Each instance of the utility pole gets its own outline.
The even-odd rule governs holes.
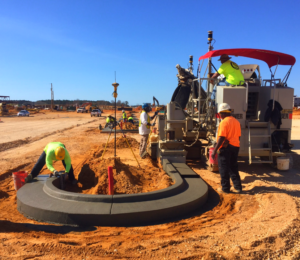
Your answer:
[[[211,43],[213,39],[213,31],[208,31],[208,42],[209,46],[208,51],[212,51],[213,49],[213,45],[212,47]],[[211,63],[211,58],[212,57],[208,58],[208,78],[212,77],[211,76],[211,72],[212,68]],[[210,80],[208,80],[207,94],[209,95],[210,94],[208,93],[213,91],[212,87],[213,89],[213,84],[210,83]]]
[[[52,85],[52,82],[51,85],[51,110],[53,110],[54,97],[54,93]]]

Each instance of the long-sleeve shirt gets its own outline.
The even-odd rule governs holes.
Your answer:
[[[48,169],[52,172],[56,169],[53,166],[53,161],[57,161],[55,154],[55,149],[60,146],[61,148],[62,146],[65,150],[65,156],[64,161],[66,165],[66,173],[68,173],[70,171],[71,167],[71,159],[69,154],[65,147],[62,143],[58,142],[52,142],[48,144],[47,145],[44,150],[44,151],[46,154],[46,165]]]
[[[150,133],[150,126],[147,126],[148,123],[150,123],[150,119],[151,120],[149,115],[144,111],[143,111],[140,116],[139,130],[139,134],[142,135],[146,135]]]

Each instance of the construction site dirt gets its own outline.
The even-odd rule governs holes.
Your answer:
[[[209,195],[205,208],[193,215],[180,220],[149,226],[127,227],[109,227],[93,226],[88,228],[56,225],[43,223],[28,219],[18,212],[16,202],[16,193],[11,175],[16,171],[23,170],[30,171],[42,152],[47,143],[57,141],[64,143],[71,156],[76,177],[85,184],[77,186],[78,192],[93,194],[106,193],[106,188],[101,189],[99,181],[92,187],[83,186],[90,183],[81,180],[81,173],[85,164],[98,169],[98,173],[103,172],[108,165],[113,164],[114,148],[110,145],[105,153],[102,166],[98,161],[103,152],[109,134],[100,133],[98,126],[105,123],[105,116],[110,112],[105,111],[100,118],[91,118],[89,114],[80,114],[69,112],[51,112],[39,113],[26,118],[9,117],[1,118],[0,163],[0,259],[190,259],[300,259],[300,173],[300,115],[295,114],[293,118],[292,141],[295,145],[290,156],[293,161],[293,167],[288,171],[279,171],[267,165],[254,164],[249,166],[245,157],[238,161],[244,194],[223,194],[216,191],[220,186],[220,175],[207,171],[205,161],[191,161],[187,163],[209,186]],[[126,134],[141,167],[141,172],[135,173],[131,176],[126,174],[137,171],[138,165],[129,148],[122,141],[116,151],[119,160],[114,167],[121,170],[116,172],[116,182],[121,183],[117,188],[118,193],[146,192],[163,188],[173,184],[161,169],[157,163],[148,158],[142,160],[138,154],[138,144],[141,138],[137,132]],[[60,161],[53,164],[58,171],[64,169]],[[50,174],[45,167],[40,174]],[[132,183],[137,184],[128,189]],[[123,135],[118,133],[117,139]],[[121,117],[121,111],[116,117]]]

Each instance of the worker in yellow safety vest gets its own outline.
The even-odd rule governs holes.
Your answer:
[[[127,115],[125,111],[126,110],[122,110],[122,112],[123,122],[127,122]]]
[[[133,117],[129,116],[131,117],[128,117],[128,122],[132,123],[133,124],[134,124]]]
[[[150,126],[154,126],[155,124],[156,123],[151,124],[151,120],[153,120],[158,113],[156,111],[154,116],[150,117],[148,113],[151,111],[151,108],[149,104],[145,103],[144,103],[142,107],[143,110],[141,114],[140,113],[139,126],[139,133],[141,136],[141,140],[139,149],[139,153],[142,159],[143,158],[144,158],[147,152],[146,151],[147,142],[150,132]]]
[[[244,78],[242,73],[239,68],[239,66],[234,62],[229,60],[232,58],[230,57],[226,54],[222,54],[219,60],[222,64],[216,73],[213,74],[211,78],[216,78],[222,74],[226,77],[225,85],[227,86],[234,85],[244,85]]]
[[[116,122],[115,117],[113,117],[110,115],[108,115],[106,119],[106,123],[105,128],[109,126],[113,126],[112,127],[114,126]]]
[[[69,181],[71,181],[73,185],[77,184],[77,181],[74,176],[73,168],[71,164],[71,159],[69,154],[67,150],[66,149],[65,145],[60,142],[52,142],[47,144],[37,162],[34,166],[30,174],[26,177],[25,182],[29,182],[38,175],[46,163],[47,168],[51,171],[50,176],[50,177],[54,175],[57,176],[58,172],[53,166],[53,162],[56,161],[62,161],[63,164],[65,168],[65,172],[68,176]]]

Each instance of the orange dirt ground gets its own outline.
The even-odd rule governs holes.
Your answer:
[[[37,222],[26,218],[16,210],[16,194],[11,176],[12,172],[23,170],[30,171],[47,143],[51,141],[60,141],[64,143],[70,153],[75,174],[80,181],[85,159],[88,163],[99,156],[103,148],[103,143],[107,142],[108,134],[101,134],[97,128],[99,123],[104,124],[106,113],[95,122],[91,122],[61,131],[51,133],[37,139],[4,148],[0,151],[0,259],[130,259],[182,259],[189,260],[204,259],[281,259],[285,260],[300,259],[300,207],[299,198],[300,184],[299,164],[295,164],[294,169],[287,172],[281,172],[266,165],[249,165],[242,159],[239,164],[244,193],[239,195],[235,194],[222,194],[217,192],[220,182],[219,174],[207,171],[205,163],[198,161],[188,161],[189,166],[206,181],[209,186],[209,195],[207,204],[192,216],[180,220],[143,227],[90,227],[86,228],[62,226]],[[136,169],[137,164],[128,148],[117,149],[117,155],[120,159],[121,168]],[[300,120],[293,120],[293,128],[292,137],[297,147],[291,157],[296,162],[300,162],[299,149]],[[138,159],[142,169],[160,174],[158,166],[149,159]],[[37,125],[48,113],[35,115],[39,120],[31,117],[23,124],[31,124],[34,132]],[[109,158],[114,155],[114,149],[109,148],[105,154],[103,162],[105,166],[112,163]],[[137,134],[126,134],[138,142],[141,137]],[[54,164],[57,170],[64,169],[59,161]],[[124,187],[129,184],[124,176],[120,173],[117,177],[124,178]],[[152,186],[160,185],[155,176]],[[44,168],[40,174],[49,174],[48,170]],[[134,152],[138,157],[138,147],[133,147]],[[146,175],[149,186],[152,180],[150,176]],[[90,115],[79,115],[74,112],[74,116],[88,117]],[[53,119],[58,118],[57,113],[52,113]],[[60,116],[72,114],[60,112]],[[28,131],[28,138],[33,134]],[[3,125],[7,124],[3,118]],[[169,184],[169,180],[163,180]]]
[[[114,194],[126,194],[141,193],[153,191],[166,188],[172,185],[172,180],[162,169],[151,164],[146,167],[141,167],[125,164],[118,156],[116,160],[112,157],[101,160],[104,150],[102,145],[88,154],[77,167],[75,174],[75,178],[79,180],[78,187],[67,186],[67,191],[80,192],[87,194],[108,194],[108,166],[113,166],[114,188]],[[128,148],[125,138],[119,136],[116,143],[118,149],[124,148]],[[138,148],[138,143],[134,138],[126,137],[132,148]],[[114,139],[109,143],[108,148],[114,148]]]

